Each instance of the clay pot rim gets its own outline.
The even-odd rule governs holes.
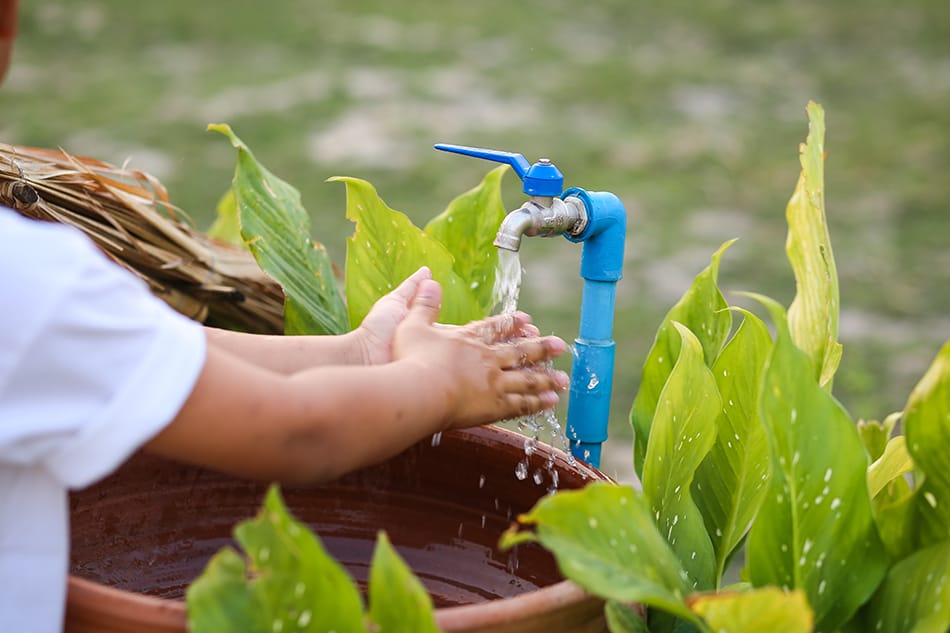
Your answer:
[[[555,611],[558,606],[586,601],[603,601],[567,579],[555,584],[508,598],[466,605],[440,608],[435,610],[436,621],[440,627],[451,628],[454,623],[465,623],[469,626],[488,626],[513,620],[542,606],[548,611]],[[127,591],[69,574],[68,580],[69,604],[84,604],[84,610],[97,611],[100,604],[109,605],[122,604],[125,612],[135,616],[137,624],[147,629],[149,625],[163,625],[171,627],[187,621],[186,603],[182,600],[172,600]],[[153,616],[154,622],[142,622],[143,617]],[[492,605],[491,609],[484,608],[488,604]]]
[[[174,600],[128,591],[69,574],[67,584],[67,612],[72,611],[83,620],[105,615],[114,620],[119,615],[115,609],[117,604],[129,624],[143,630],[151,630],[171,633],[183,630],[187,627],[187,612],[185,600]],[[525,613],[554,613],[562,608],[587,603],[593,610],[603,604],[604,600],[588,592],[570,580],[562,580],[551,585],[510,597],[463,605],[434,609],[435,618],[439,627],[449,632],[463,626],[465,630],[485,629],[522,620]],[[504,427],[489,426],[457,430],[451,432],[471,442],[483,443],[489,440],[516,446],[524,440],[522,435]],[[573,464],[568,464],[564,453],[540,442],[536,450],[541,454],[549,454],[566,467],[582,473],[593,481],[616,482],[604,473],[580,460]]]

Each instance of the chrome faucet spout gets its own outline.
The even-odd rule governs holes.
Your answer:
[[[530,236],[537,234],[536,219],[531,210],[526,206],[513,211],[506,216],[500,226],[493,243],[496,247],[515,252],[519,251],[522,237],[526,235]]]
[[[587,225],[587,213],[583,202],[575,197],[569,197],[563,200],[558,198],[534,196],[521,207],[508,214],[503,221],[493,243],[496,247],[512,251],[519,251],[522,236],[540,236],[545,237],[563,234],[578,236]]]

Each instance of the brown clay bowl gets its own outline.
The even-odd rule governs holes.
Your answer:
[[[608,477],[580,462],[570,465],[564,454],[541,444],[529,459],[529,475],[521,481],[515,475],[516,464],[525,458],[523,436],[496,426],[445,433],[436,447],[427,439],[388,461],[315,488],[282,488],[286,504],[298,519],[312,526],[332,554],[364,588],[377,531],[383,530],[432,595],[438,624],[447,633],[603,633],[603,602],[561,577],[551,556],[536,544],[521,545],[513,552],[500,552],[496,545],[501,534],[519,514],[528,511],[545,493],[553,480],[545,462],[553,457],[559,489],[573,489]],[[237,523],[256,514],[268,486],[139,453],[109,478],[71,495],[71,562],[66,613],[66,633],[186,633],[184,591],[221,547],[233,543],[230,532]],[[542,484],[535,483],[534,471],[541,471]]]

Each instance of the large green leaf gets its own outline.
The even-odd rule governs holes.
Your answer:
[[[702,348],[698,339],[683,324],[672,322],[682,339],[677,360],[660,395],[646,451],[642,480],[644,494],[649,501],[658,528],[679,558],[688,575],[691,589],[706,590],[716,585],[714,550],[699,510],[693,498],[692,483],[697,469],[715,442],[717,418],[722,407],[713,374],[704,362]]]
[[[769,457],[766,436],[758,411],[758,396],[762,373],[772,345],[772,339],[765,324],[753,314],[743,311],[743,321],[714,364],[713,372],[721,399],[722,407],[717,423],[718,431],[715,443],[698,470],[694,483],[694,497],[701,513],[715,552],[717,584],[721,580],[728,558],[741,541],[760,506],[767,487],[769,467]]]
[[[655,607],[695,622],[699,620],[686,606],[683,599],[690,589],[687,573],[656,527],[646,500],[629,487],[597,482],[579,490],[561,492],[544,498],[527,514],[519,517],[519,522],[525,526],[536,525],[535,531],[517,531],[515,527],[503,536],[501,546],[507,549],[523,542],[537,541],[553,553],[562,572],[565,576],[596,595],[623,603],[636,602]]]
[[[257,161],[250,150],[225,123],[208,127],[226,136],[238,151],[238,159],[232,186],[239,210],[241,235],[261,267],[281,285],[285,294],[285,333],[290,334],[338,334],[347,331],[346,310],[334,277],[331,262],[325,248],[311,241],[309,216],[302,205],[299,191],[270,172]]]
[[[732,317],[717,284],[719,263],[724,252],[735,240],[724,243],[713,255],[710,265],[695,278],[690,288],[664,318],[642,369],[640,386],[630,413],[630,419],[634,433],[634,465],[638,475],[642,476],[644,458],[650,431],[660,394],[678,356],[681,337],[672,326],[673,321],[681,323],[694,333],[702,345],[706,365],[711,366],[715,361],[732,327]]]
[[[864,631],[883,631],[889,633],[946,633],[950,628],[950,541],[945,541],[917,552],[893,566],[888,573],[885,580],[863,613]]]
[[[812,632],[813,618],[804,593],[800,591],[787,592],[774,587],[770,587],[747,592],[735,593],[703,594],[690,601],[691,608],[703,618],[711,630],[717,633],[808,633]]]
[[[307,528],[289,515],[275,486],[267,494],[263,508],[255,519],[238,524],[234,536],[247,555],[249,564],[231,548],[225,548],[212,559],[200,577],[190,585],[187,594],[190,633],[283,633],[287,632],[322,633],[329,631],[365,632],[361,597],[352,579],[327,553],[318,539]]]
[[[824,112],[819,104],[808,102],[809,133],[806,142],[800,148],[802,171],[786,211],[788,230],[786,249],[796,280],[797,293],[788,311],[788,321],[793,341],[811,358],[816,378],[829,389],[841,356],[841,345],[837,342],[839,311],[838,279],[824,209],[824,137],[825,133]]]
[[[494,306],[493,292],[498,262],[497,248],[493,244],[496,233],[506,214],[501,195],[501,181],[508,167],[502,166],[491,170],[478,186],[455,198],[443,213],[432,219],[425,227],[425,233],[441,242],[454,257],[454,270],[471,288],[484,315],[491,313]]]
[[[894,559],[901,559],[915,550],[950,538],[950,471],[947,467],[950,462],[950,341],[940,351],[932,364],[911,394],[905,408],[904,421],[907,449],[915,464],[918,485],[911,494],[907,494],[879,511],[879,519],[888,549]]]
[[[777,338],[765,370],[760,397],[760,411],[769,441],[772,474],[769,489],[749,535],[747,557],[749,578],[755,586],[772,585],[804,591],[816,616],[816,633],[834,632],[869,598],[883,577],[886,560],[873,520],[866,476],[868,457],[852,421],[837,401],[819,385],[808,356],[793,344],[783,309],[777,303],[762,297],[776,324]]]
[[[429,267],[434,277],[443,286],[443,304],[440,321],[446,323],[463,324],[485,316],[470,286],[454,270],[454,258],[444,245],[415,226],[406,215],[388,207],[371,184],[361,179],[346,177],[336,177],[329,180],[344,183],[347,191],[346,217],[356,223],[355,233],[347,241],[346,268],[346,294],[350,326],[357,327],[375,302],[424,265]]]
[[[372,620],[379,628],[380,633],[438,633],[439,629],[435,622],[431,598],[420,582],[413,574],[392,546],[385,532],[379,532],[370,571],[369,590]]]

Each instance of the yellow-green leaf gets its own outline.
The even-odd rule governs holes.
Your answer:
[[[868,485],[871,496],[875,497],[894,479],[912,471],[915,464],[906,449],[905,436],[898,436],[891,439],[886,445],[882,455],[868,467]]]
[[[802,171],[786,211],[788,230],[786,249],[795,276],[797,293],[788,311],[789,330],[796,345],[805,352],[811,360],[815,375],[821,385],[829,389],[841,357],[841,345],[837,342],[840,302],[837,275],[825,213],[824,194],[824,146],[825,126],[823,109],[816,103],[808,102],[809,133],[806,142],[800,148]]]
[[[761,301],[770,309],[778,334],[766,367],[760,397],[760,413],[768,435],[772,473],[769,488],[748,539],[747,558],[749,579],[757,587],[769,585],[804,591],[815,614],[816,633],[834,633],[870,597],[883,577],[886,565],[885,554],[873,521],[867,479],[868,457],[851,419],[838,402],[819,384],[807,355],[793,343],[783,309],[776,303],[763,297]]]
[[[885,580],[862,614],[865,631],[883,631],[889,633],[946,633],[950,628],[950,541],[944,541],[917,552],[893,566],[889,571]]]
[[[703,618],[710,629],[716,633],[812,633],[813,617],[803,592],[797,591],[788,592],[772,587],[746,592],[735,593],[703,594],[691,600],[690,607]]]
[[[896,424],[902,415],[902,411],[888,415],[883,422],[875,420],[866,421],[862,420],[858,421],[857,426],[859,434],[872,462],[878,460],[883,454],[890,439]]]
[[[648,629],[645,621],[635,610],[628,606],[614,601],[608,601],[605,605],[604,611],[609,633],[650,633]]]
[[[917,485],[913,492],[879,511],[879,520],[888,549],[894,559],[901,559],[919,548],[950,539],[950,471],[947,466],[950,462],[950,341],[942,348],[928,370],[912,392],[905,408],[904,423],[907,449],[916,467]]]
[[[679,558],[688,575],[691,590],[712,589],[716,584],[714,551],[701,514],[694,500],[691,486],[697,469],[715,442],[716,424],[721,408],[720,398],[710,369],[705,365],[700,341],[683,324],[672,322],[682,339],[677,360],[659,397],[645,456],[642,481],[644,494],[650,503],[657,527]]]
[[[350,326],[357,327],[374,303],[422,266],[428,266],[443,289],[443,305],[439,320],[445,323],[463,324],[485,315],[470,287],[454,270],[454,258],[443,244],[414,225],[406,215],[388,207],[370,183],[360,179],[348,177],[334,177],[330,181],[345,183],[347,194],[346,217],[356,223],[356,230],[347,242],[346,267],[346,294]]]
[[[439,633],[439,629],[435,622],[432,601],[427,591],[392,546],[385,532],[379,532],[371,566],[369,583],[370,609],[371,618],[382,633]]]
[[[355,584],[342,567],[328,555],[318,538],[303,524],[296,521],[289,515],[276,486],[272,486],[257,517],[237,525],[234,538],[246,553],[248,562],[228,547],[214,557],[199,578],[190,585],[186,596],[190,633],[268,633],[298,631],[305,633],[323,633],[330,631],[366,632],[363,620],[362,600]]]
[[[581,490],[565,491],[543,498],[528,514],[518,517],[523,526],[536,526],[534,531],[518,531],[515,527],[502,537],[501,547],[508,548],[523,542],[537,541],[554,554],[561,571],[565,576],[596,595],[623,603],[636,602],[658,608],[694,622],[699,620],[685,605],[684,598],[690,587],[686,572],[662,535],[658,532],[646,500],[631,488],[605,483],[593,483]]]
[[[729,556],[740,543],[759,508],[767,488],[769,468],[769,456],[765,430],[758,412],[758,396],[762,373],[772,345],[772,339],[765,324],[752,313],[740,310],[744,315],[743,321],[714,364],[712,370],[720,394],[722,408],[717,420],[718,431],[715,443],[695,475],[693,496],[701,512],[715,552],[717,582],[721,580]]]
[[[681,338],[672,325],[673,320],[681,323],[694,333],[701,343],[706,366],[711,366],[715,361],[732,327],[732,317],[717,284],[719,263],[725,251],[735,240],[724,243],[713,255],[710,265],[695,278],[690,288],[664,318],[643,366],[640,386],[630,413],[630,419],[634,434],[634,464],[637,474],[642,476],[644,459],[650,431],[660,394],[678,356]]]
[[[425,227],[424,232],[441,242],[454,257],[454,270],[469,285],[484,315],[492,312],[494,305],[493,291],[498,263],[498,254],[493,242],[498,229],[506,214],[501,195],[501,181],[509,167],[501,166],[490,171],[478,186],[464,193],[453,200],[443,213],[432,219]]]
[[[239,212],[236,198],[232,189],[229,188],[218,202],[216,209],[216,219],[207,232],[207,236],[244,248],[246,245],[241,235]]]
[[[238,159],[232,186],[239,211],[242,238],[262,268],[281,285],[285,295],[285,334],[339,334],[347,331],[346,310],[333,274],[332,265],[325,249],[311,240],[309,216],[302,205],[299,192],[289,184],[278,178],[257,161],[248,147],[236,136],[228,125],[221,124],[208,127],[226,136],[238,151]]]

